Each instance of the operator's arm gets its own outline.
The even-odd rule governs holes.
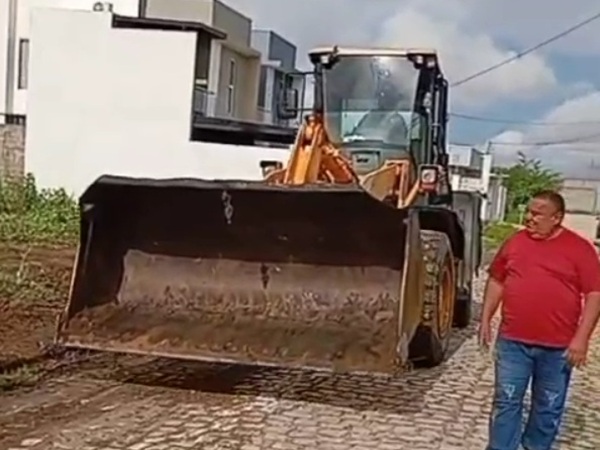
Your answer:
[[[576,338],[588,342],[592,335],[600,317],[600,260],[596,251],[591,245],[585,245],[585,248],[577,262],[577,267],[582,293],[585,297],[585,301],[579,326],[576,334]]]
[[[489,276],[485,287],[483,306],[481,316],[481,322],[485,324],[489,324],[501,304],[503,288],[503,283],[507,274],[507,246],[508,242],[505,242],[497,253],[488,270]]]

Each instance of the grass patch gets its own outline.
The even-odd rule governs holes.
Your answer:
[[[11,303],[25,303],[33,301],[41,302],[45,305],[61,305],[66,297],[70,283],[72,264],[74,257],[74,250],[68,249],[58,252],[39,247],[25,246],[11,246],[0,243],[0,300],[7,301]]]
[[[4,373],[0,373],[0,392],[4,392],[23,387],[32,386],[36,384],[42,376],[42,372],[37,367],[25,365]]]
[[[517,231],[518,231],[519,227],[513,223],[501,222],[491,222],[485,226],[484,231],[484,244],[487,248],[491,249],[495,249],[501,246],[504,241]]]

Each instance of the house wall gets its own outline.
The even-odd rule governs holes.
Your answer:
[[[40,9],[33,12],[31,35],[36,44],[31,51],[30,96],[28,112],[26,170],[33,172],[41,188],[60,187],[77,196],[101,174],[160,178],[183,177],[261,179],[260,160],[286,160],[289,150],[189,142],[190,113],[196,33],[143,30],[112,29],[110,14],[62,10]]]
[[[288,71],[296,70],[296,47],[291,43],[276,33],[272,32],[270,33],[269,60],[281,61],[281,69]]]
[[[159,18],[175,20],[190,21],[194,21],[204,23],[212,26],[213,22],[214,6],[212,1],[204,0],[146,0],[146,7],[144,12],[144,16],[150,18]]]
[[[25,57],[25,67],[29,66],[31,50],[31,44],[29,44],[29,58],[26,58],[26,50],[24,56],[20,51],[20,40],[30,38],[30,22],[31,12],[37,8],[64,8],[91,11],[96,0],[0,0],[0,76],[2,80],[0,84],[0,98],[3,112],[17,114],[26,114],[28,89],[19,87],[19,57]],[[112,0],[114,12],[118,14],[136,16],[138,11],[138,0]]]
[[[257,114],[258,85],[260,73],[260,61],[258,58],[246,57],[224,45],[222,45],[220,53],[220,73],[218,80],[215,116],[235,117],[247,120],[256,120]],[[233,93],[233,107],[232,111],[228,111],[228,103],[230,76],[232,73],[232,62],[234,66],[233,75],[234,86]]]
[[[196,35],[192,33],[121,29],[112,29],[110,14],[79,11],[40,9],[33,11],[31,36],[36,45],[31,47],[30,102],[28,114],[26,169],[34,173],[42,187],[60,185],[66,175],[69,187],[78,191],[101,173],[127,173],[141,175],[151,172],[168,174],[178,172],[182,167],[165,157],[188,144]]]
[[[590,213],[596,213],[600,212],[600,201],[597,200],[600,196],[600,180],[596,179],[580,178],[568,178],[563,180],[561,192],[565,198],[567,205],[567,210]]]
[[[592,214],[598,211],[598,193],[596,188],[592,186],[588,187],[580,187],[564,186],[560,191],[565,200],[566,207],[567,211],[575,213],[585,213]]]
[[[251,38],[252,20],[219,0],[204,0],[213,2],[213,16],[211,25],[227,33],[227,41],[233,44],[247,49],[251,48]]]
[[[261,53],[261,62],[264,63],[269,61],[269,54],[270,40],[271,30],[251,30],[251,43],[252,47]]]

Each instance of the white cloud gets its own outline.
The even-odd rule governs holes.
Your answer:
[[[465,21],[470,17],[469,3],[446,0],[446,8],[436,11],[440,1],[420,0],[401,8],[392,16],[384,22],[380,39],[382,43],[410,46],[426,46],[438,49],[444,70],[451,82],[459,80],[512,56],[514,52],[503,49],[486,33],[467,30]],[[540,56],[532,55],[524,59],[515,61],[463,85],[456,87],[452,92],[453,105],[484,106],[499,100],[514,98],[525,100],[533,98],[556,86],[556,79],[552,70]]]
[[[513,162],[518,151],[522,151],[529,156],[541,159],[547,166],[571,176],[600,176],[600,91],[593,91],[565,101],[542,117],[537,121],[549,124],[544,126],[534,125],[526,126],[520,129],[510,129],[493,138],[493,150],[497,161],[504,164]],[[558,145],[538,145],[542,143],[563,143]]]
[[[460,79],[509,57],[513,54],[497,42],[487,30],[474,28],[472,24],[477,22],[474,18],[481,13],[479,3],[504,4],[502,0],[410,0],[326,0],[292,0],[276,2],[272,0],[226,0],[229,4],[253,18],[256,27],[272,29],[297,44],[301,55],[306,53],[310,47],[325,44],[354,45],[366,46],[377,45],[388,45],[402,47],[433,47],[439,50],[443,69],[450,81]],[[453,106],[477,108],[490,105],[499,100],[514,99],[528,100],[555,88],[556,80],[552,70],[540,55],[531,55],[455,89],[450,97]]]
[[[523,47],[529,47],[570,27],[590,17],[599,12],[597,0],[579,0],[573,1],[551,0],[529,0],[525,1],[517,0],[480,0],[472,4],[473,17],[482,29],[486,29],[493,34],[513,41]],[[584,27],[553,43],[543,50],[547,52],[567,53],[571,55],[597,55],[600,51],[600,19]]]

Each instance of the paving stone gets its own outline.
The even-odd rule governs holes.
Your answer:
[[[268,368],[246,368],[191,364],[169,361],[146,363],[127,359],[128,375],[137,384],[119,383],[115,378],[95,379],[88,374],[52,381],[24,397],[7,397],[0,407],[2,425],[15,416],[14,427],[27,428],[27,424],[18,423],[17,417],[42,405],[46,407],[71,399],[79,405],[81,412],[61,421],[46,423],[24,435],[13,447],[46,450],[50,441],[56,449],[69,450],[159,450],[170,449],[235,450],[357,450],[361,449],[380,450],[481,450],[485,447],[493,379],[492,357],[478,350],[475,324],[466,330],[458,331],[452,341],[453,353],[441,367],[428,370],[416,370],[396,379],[382,377],[350,376]],[[591,346],[589,366],[575,374],[557,450],[600,449],[600,402],[592,400],[600,398],[600,335]],[[203,380],[218,380],[220,388],[203,388]],[[479,279],[475,288],[481,293],[483,284]]]

